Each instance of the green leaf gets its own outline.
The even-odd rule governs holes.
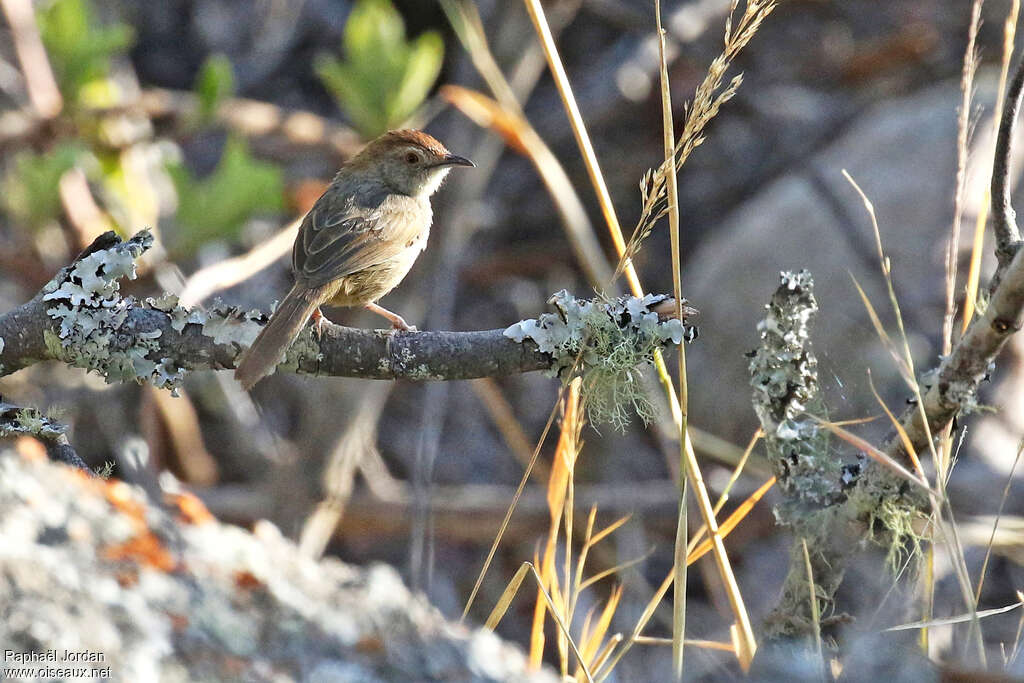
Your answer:
[[[134,41],[134,34],[130,25],[119,23],[102,27],[94,21],[90,0],[56,0],[47,7],[38,12],[37,20],[39,24],[41,36],[63,93],[68,97],[77,98],[80,89],[90,81],[106,77],[109,71],[111,57],[128,49]]]
[[[409,118],[428,94],[433,84],[439,76],[443,59],[443,41],[437,32],[424,32],[413,44],[406,69],[389,103],[387,114],[388,120],[397,124]]]
[[[210,239],[233,239],[247,219],[258,213],[280,211],[283,207],[283,183],[281,171],[276,166],[253,158],[245,141],[241,137],[229,136],[221,160],[212,174],[202,179],[196,179],[180,164],[169,165],[167,169],[176,187],[179,200],[177,219],[182,231],[174,242],[175,250],[184,253],[190,253]]]
[[[351,66],[329,56],[323,55],[315,61],[315,69],[325,85],[340,103],[346,103],[343,108],[354,126],[366,137],[375,137],[387,130],[386,125],[380,114],[383,107],[378,91]]]
[[[58,186],[61,176],[74,165],[81,151],[76,144],[62,144],[43,154],[24,152],[18,154],[3,181],[3,201],[9,213],[31,229],[37,229],[58,216],[61,210]]]
[[[203,121],[211,120],[221,102],[234,95],[235,85],[232,65],[229,59],[223,54],[215,54],[208,57],[200,69],[194,87],[199,100],[200,114]]]
[[[316,71],[341,108],[364,137],[374,137],[402,123],[421,105],[439,75],[443,58],[443,43],[438,33],[429,30],[411,42],[407,41],[404,22],[400,14],[388,0],[359,0],[349,15],[343,37],[344,61],[322,54],[316,61]]]

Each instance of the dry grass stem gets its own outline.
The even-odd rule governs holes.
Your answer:
[[[843,174],[861,198],[870,219],[875,239],[879,263],[885,283],[902,345],[902,356],[915,400],[915,409],[920,418],[936,472],[936,490],[929,487],[927,482],[919,480],[890,456],[848,432],[829,426],[829,429],[848,442],[860,441],[868,448],[860,448],[877,462],[903,477],[910,476],[913,482],[924,488],[931,506],[931,526],[939,531],[951,555],[953,569],[965,604],[971,613],[976,613],[976,606],[962,545],[946,489],[949,461],[941,456],[936,448],[920,385],[916,379],[916,373],[902,314],[892,280],[890,262],[883,249],[880,231],[873,205],[860,187],[844,169]],[[972,623],[968,640],[976,647],[978,662],[984,665],[985,653],[979,624],[976,618]],[[944,514],[951,520],[949,526],[942,522]]]
[[[595,187],[612,238],[620,257],[625,253],[625,243],[589,138],[539,0],[523,0],[540,39],[557,88],[562,99],[592,182]],[[739,636],[738,658],[742,668],[748,669],[757,646],[751,623],[727,555],[718,532],[712,506],[689,439],[684,439],[686,472],[694,489],[701,514],[710,530],[716,564],[734,615]],[[736,34],[732,32],[731,18],[726,27],[726,46],[735,45],[737,50],[727,49],[728,61],[750,39],[760,22],[774,7],[774,3],[751,0]],[[673,384],[662,355],[655,352],[655,366],[669,402],[675,423],[682,429],[683,416]],[[640,296],[643,290],[632,264],[628,262],[623,269],[633,294]],[[733,35],[744,35],[743,41],[733,41]]]
[[[559,614],[554,600],[543,587],[543,582],[534,565],[529,562],[524,562],[511,580],[485,623],[485,628],[494,630],[509,607],[524,579],[528,575],[532,576],[545,600],[547,607],[558,626],[560,634],[566,639],[579,664],[581,672],[588,683],[593,683],[594,679],[585,663],[582,654],[569,634],[568,627]]]
[[[489,128],[502,137],[512,148],[528,157],[534,165],[559,213],[569,241],[585,274],[593,286],[600,287],[611,280],[612,270],[598,240],[582,202],[563,167],[527,119],[512,87],[495,61],[489,47],[476,6],[465,0],[443,0],[442,7],[475,66],[497,101],[465,88],[448,85],[441,88],[440,94],[479,126]]]
[[[552,35],[543,9],[539,0],[524,0],[525,5],[540,40],[557,88],[570,121],[573,132],[582,155],[588,174],[593,185],[606,223],[608,227],[617,251],[622,254],[625,247],[618,219],[594,150]],[[631,290],[636,296],[642,296],[642,287],[638,276],[633,266],[628,266],[624,271]]]
[[[533,453],[531,460],[525,470],[497,534],[496,535],[476,581],[462,613],[460,620],[464,620],[470,610],[484,579],[520,497],[532,471],[533,466],[538,458],[542,447],[546,440],[557,413],[557,409],[564,392],[564,388],[560,391]]]
[[[817,593],[815,585],[813,570],[806,540],[802,538],[801,545],[807,576],[809,593],[810,609],[812,619],[816,652],[818,661],[821,668],[821,679],[826,681],[824,669],[825,665],[821,635],[821,629],[820,616]]]
[[[964,312],[962,323],[962,333],[966,331],[974,316],[980,284],[980,274],[982,257],[984,250],[984,237],[989,208],[991,204],[991,187],[989,182],[984,182],[985,192],[983,200],[980,205],[975,227],[971,258],[965,290]],[[1014,48],[1016,27],[1020,9],[1020,0],[1012,0],[1004,25],[1004,35],[1000,74],[993,116],[993,136],[997,135],[1002,115],[1010,65]],[[992,163],[988,163],[985,167],[992,169]],[[975,0],[975,4],[980,4],[981,0]]]
[[[179,297],[179,303],[186,308],[191,308],[217,292],[240,283],[271,265],[290,252],[303,217],[300,217],[268,239],[257,245],[242,255],[224,260],[198,270],[187,279]]]
[[[748,0],[737,25],[733,26],[733,17],[738,3],[733,2],[727,17],[723,52],[713,60],[704,79],[696,89],[693,100],[687,107],[682,133],[674,146],[674,163],[668,158],[656,169],[650,169],[643,176],[640,184],[642,203],[641,215],[625,249],[620,251],[620,260],[616,270],[617,274],[626,270],[659,219],[668,212],[668,178],[681,168],[695,148],[702,144],[706,127],[717,115],[721,107],[734,96],[742,81],[742,75],[735,76],[727,85],[723,85],[725,75],[736,57],[755,35],[761,24],[776,7],[774,0]]]
[[[963,60],[961,83],[961,102],[958,113],[957,126],[957,163],[956,184],[954,198],[954,213],[950,238],[946,252],[946,307],[943,323],[943,355],[948,354],[952,347],[953,320],[955,313],[955,299],[957,268],[964,197],[966,189],[969,137],[972,126],[970,112],[974,88],[974,79],[978,63],[976,42],[980,19],[981,8],[983,0],[975,0],[972,9],[967,48]]]
[[[929,628],[937,626],[951,625],[970,622],[976,618],[979,619],[1006,613],[1024,606],[1024,601],[1017,602],[1000,608],[985,610],[948,617],[940,618],[927,621],[921,621],[887,628],[882,632],[891,632],[924,628]]]
[[[685,344],[678,344],[678,373],[679,401],[681,416],[678,436],[679,444],[680,498],[677,517],[673,564],[675,575],[673,581],[673,640],[672,661],[673,675],[677,681],[682,681],[684,670],[684,648],[686,613],[688,506],[687,502],[686,451],[688,440],[688,399]],[[678,200],[677,178],[673,162],[675,155],[673,113],[666,53],[665,34],[662,24],[660,0],[655,0],[656,27],[659,44],[659,72],[662,109],[663,139],[665,161],[663,165],[668,169],[664,176],[666,191],[666,210],[669,221],[673,286],[677,318],[682,319],[682,300],[680,238],[680,222]]]
[[[31,103],[37,114],[44,119],[51,119],[59,115],[63,107],[63,100],[39,32],[32,0],[0,0],[0,7],[3,11],[12,35],[13,46],[25,78],[25,86]]]
[[[1022,440],[1018,446],[1015,458],[1004,487],[997,512],[992,527],[992,531],[988,542],[986,548],[985,556],[979,574],[978,583],[975,592],[975,600],[977,603],[980,599],[995,538],[1012,483],[1018,465],[1024,452],[1024,440]]]

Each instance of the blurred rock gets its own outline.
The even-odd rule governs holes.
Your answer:
[[[682,276],[686,293],[700,310],[701,339],[688,351],[691,397],[691,417],[698,425],[738,441],[748,438],[756,426],[749,405],[747,362],[743,355],[757,344],[756,323],[782,269],[807,268],[814,274],[820,310],[813,334],[824,386],[836,419],[881,414],[868,385],[869,368],[876,387],[894,412],[900,413],[910,392],[876,333],[852,279],[860,283],[890,335],[900,341],[878,259],[876,245],[867,209],[841,171],[847,170],[873,204],[918,373],[938,365],[945,298],[944,252],[950,233],[956,169],[956,111],[960,101],[959,82],[946,82],[872,107],[843,129],[839,137],[801,167],[770,183],[741,205],[690,255]],[[972,179],[962,228],[961,264],[968,259],[978,205],[982,198],[991,151],[990,120],[985,116],[979,124],[968,177]],[[982,78],[978,100],[990,108],[995,88],[991,78]],[[882,434],[890,428],[882,419],[871,428]],[[960,306],[964,281],[957,282]],[[990,233],[985,253],[992,251]]]
[[[165,512],[146,500],[141,491],[122,482],[91,479],[78,472],[6,451],[0,458],[0,650],[54,656],[54,661],[20,661],[33,669],[78,666],[109,667],[108,681],[491,681],[556,680],[546,673],[527,674],[525,655],[490,632],[474,631],[445,621],[436,610],[408,590],[395,570],[383,564],[360,570],[332,560],[318,562],[302,557],[271,523],[259,522],[253,534],[212,520],[195,498],[178,498]],[[92,660],[86,663],[66,660],[64,652],[84,653]],[[5,666],[19,665],[8,657]]]

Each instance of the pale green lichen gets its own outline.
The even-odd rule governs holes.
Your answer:
[[[145,302],[150,308],[167,313],[171,321],[171,328],[179,332],[183,331],[186,325],[191,324],[204,325],[210,317],[205,312],[199,309],[185,309],[179,305],[179,299],[175,294],[166,293],[158,297],[147,298]]]
[[[396,376],[413,381],[437,381],[447,379],[442,375],[432,372],[426,364],[419,362],[417,356],[407,347],[402,347],[400,354],[388,360],[382,359],[380,367],[391,372]]]
[[[237,308],[223,308],[215,301],[212,315],[206,316],[201,321],[203,335],[212,338],[216,344],[234,344],[238,347],[240,352],[252,344],[262,328],[259,321],[265,321],[265,316],[257,310],[247,311]]]
[[[694,339],[697,330],[677,319],[664,319],[653,309],[668,300],[665,296],[648,294],[644,297],[601,298],[594,300],[579,300],[563,289],[548,301],[557,308],[557,313],[546,313],[535,319],[521,321],[504,330],[504,335],[520,343],[529,338],[541,351],[552,356],[551,374],[565,379],[578,375],[583,377],[583,390],[590,420],[595,424],[610,424],[621,430],[628,424],[630,408],[646,422],[653,418],[653,409],[643,389],[640,368],[651,363],[656,350]]]
[[[129,316],[130,309],[137,304],[133,299],[120,296],[119,279],[136,277],[135,260],[152,245],[153,237],[145,229],[130,239],[96,251],[80,259],[45,286],[43,300],[53,304],[47,311],[48,315],[59,324],[57,331],[44,333],[47,348],[55,356],[72,365],[97,372],[109,383],[128,381],[149,381],[156,386],[174,390],[182,376],[182,369],[160,354],[160,330],[139,330]]]
[[[56,440],[65,435],[68,427],[34,408],[21,408],[5,403],[0,403],[0,437],[7,437],[24,435],[35,436],[47,441]]]
[[[795,527],[800,534],[814,534],[820,523],[814,516],[844,498],[840,483],[842,463],[829,450],[828,432],[820,426],[818,420],[827,418],[827,411],[820,397],[816,358],[811,347],[810,328],[817,310],[817,303],[813,294],[813,278],[808,271],[781,273],[780,285],[767,307],[767,316],[757,325],[762,344],[754,353],[749,364],[754,408],[764,432],[769,457],[785,496],[774,510],[780,523]]]
[[[236,309],[188,310],[180,306],[176,296],[169,294],[146,299],[141,305],[130,297],[121,297],[118,278],[135,278],[135,260],[153,243],[149,231],[142,231],[131,239],[115,243],[79,259],[44,288],[43,300],[52,303],[46,312],[58,323],[56,331],[44,330],[44,340],[50,355],[73,365],[97,372],[109,382],[148,381],[154,385],[175,391],[186,371],[195,364],[202,365],[210,360],[204,356],[190,361],[176,361],[161,349],[161,329],[142,329],[131,314],[133,307],[165,312],[174,331],[183,332],[188,325],[199,325],[202,333],[222,345],[233,344],[239,353],[250,345],[259,332],[263,315],[257,311],[246,312]]]
[[[285,353],[284,357],[277,367],[281,370],[297,373],[301,371],[302,364],[307,360],[312,358],[319,362],[323,357],[318,339],[312,327],[305,327]]]

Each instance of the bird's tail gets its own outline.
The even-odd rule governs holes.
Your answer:
[[[318,288],[309,288],[296,283],[285,297],[248,350],[244,352],[235,371],[235,377],[247,391],[261,379],[271,373],[281,360],[284,353],[298,335],[306,321],[324,300],[322,290]]]

